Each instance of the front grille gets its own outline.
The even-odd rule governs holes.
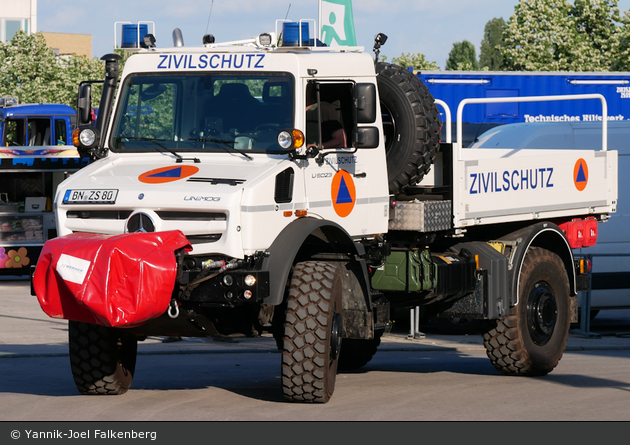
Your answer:
[[[225,221],[227,218],[226,214],[217,212],[192,212],[170,211],[156,211],[157,215],[163,220],[168,221]],[[130,210],[121,211],[111,210],[100,210],[98,211],[68,211],[66,214],[67,218],[82,219],[122,220],[126,220],[134,212]]]
[[[226,214],[217,212],[213,213],[207,212],[191,212],[169,211],[157,211],[156,213],[162,220],[169,221],[178,221],[176,220],[185,221],[224,221],[227,219]]]
[[[94,219],[117,220],[125,220],[131,215],[132,211],[130,210],[125,211],[115,210],[98,210],[96,211],[69,211],[65,214],[67,218],[82,219]]]

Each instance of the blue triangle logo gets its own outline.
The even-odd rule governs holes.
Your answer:
[[[353,201],[346,184],[344,179],[342,176],[339,188],[339,190],[336,201],[336,204],[341,204],[352,203]]]
[[[578,173],[576,178],[576,182],[586,182],[586,180],[587,180],[583,169],[583,165],[581,162],[579,168]]]
[[[156,173],[152,175],[148,176],[149,177],[154,177],[173,178],[180,178],[181,176],[181,171],[182,171],[181,167],[177,167],[172,169]]]

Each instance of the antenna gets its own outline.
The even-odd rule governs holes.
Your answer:
[[[291,5],[290,3],[285,17],[285,20],[287,20],[287,16],[288,17],[291,6]]]
[[[211,6],[207,23],[206,34],[208,33],[209,25],[212,11],[214,0],[212,0],[211,5]]]

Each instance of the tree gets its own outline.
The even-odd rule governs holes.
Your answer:
[[[479,65],[476,56],[476,51],[474,45],[465,39],[464,41],[454,43],[446,63],[446,70],[479,70]]]
[[[619,35],[619,44],[617,57],[614,58],[611,65],[611,70],[616,71],[630,71],[630,11],[625,11],[621,19],[621,29]]]
[[[74,55],[59,57],[46,45],[45,39],[41,33],[28,35],[22,31],[18,31],[10,42],[0,44],[0,96],[10,96],[15,97],[22,103],[60,103],[75,107],[79,83],[84,80],[98,80],[104,78],[103,62],[96,58],[91,59],[85,56]],[[100,85],[95,85],[93,95],[93,105],[97,107],[101,89]]]
[[[439,68],[435,62],[430,62],[426,60],[424,54],[420,53],[405,53],[400,56],[392,58],[392,62],[402,67],[408,68],[410,67],[418,71],[438,71]],[[385,55],[381,58],[384,62],[387,59]]]
[[[494,18],[486,23],[484,30],[484,36],[481,42],[479,58],[479,66],[494,71],[498,71],[502,69],[503,65],[503,56],[500,49],[504,44],[504,40],[503,33],[507,26],[503,18]]]
[[[553,71],[612,71],[627,63],[623,53],[624,36],[628,34],[628,14],[622,18],[618,6],[618,0],[576,0],[572,3],[566,0],[521,0],[508,22],[504,35],[506,44],[501,48],[507,69],[520,70]]]

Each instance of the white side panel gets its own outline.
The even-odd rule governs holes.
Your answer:
[[[617,197],[617,151],[555,150],[538,150],[464,149],[462,153],[462,159],[455,164],[456,182],[454,209],[456,227],[464,227],[476,224],[486,224],[521,220],[538,219],[597,213],[615,212]]]

